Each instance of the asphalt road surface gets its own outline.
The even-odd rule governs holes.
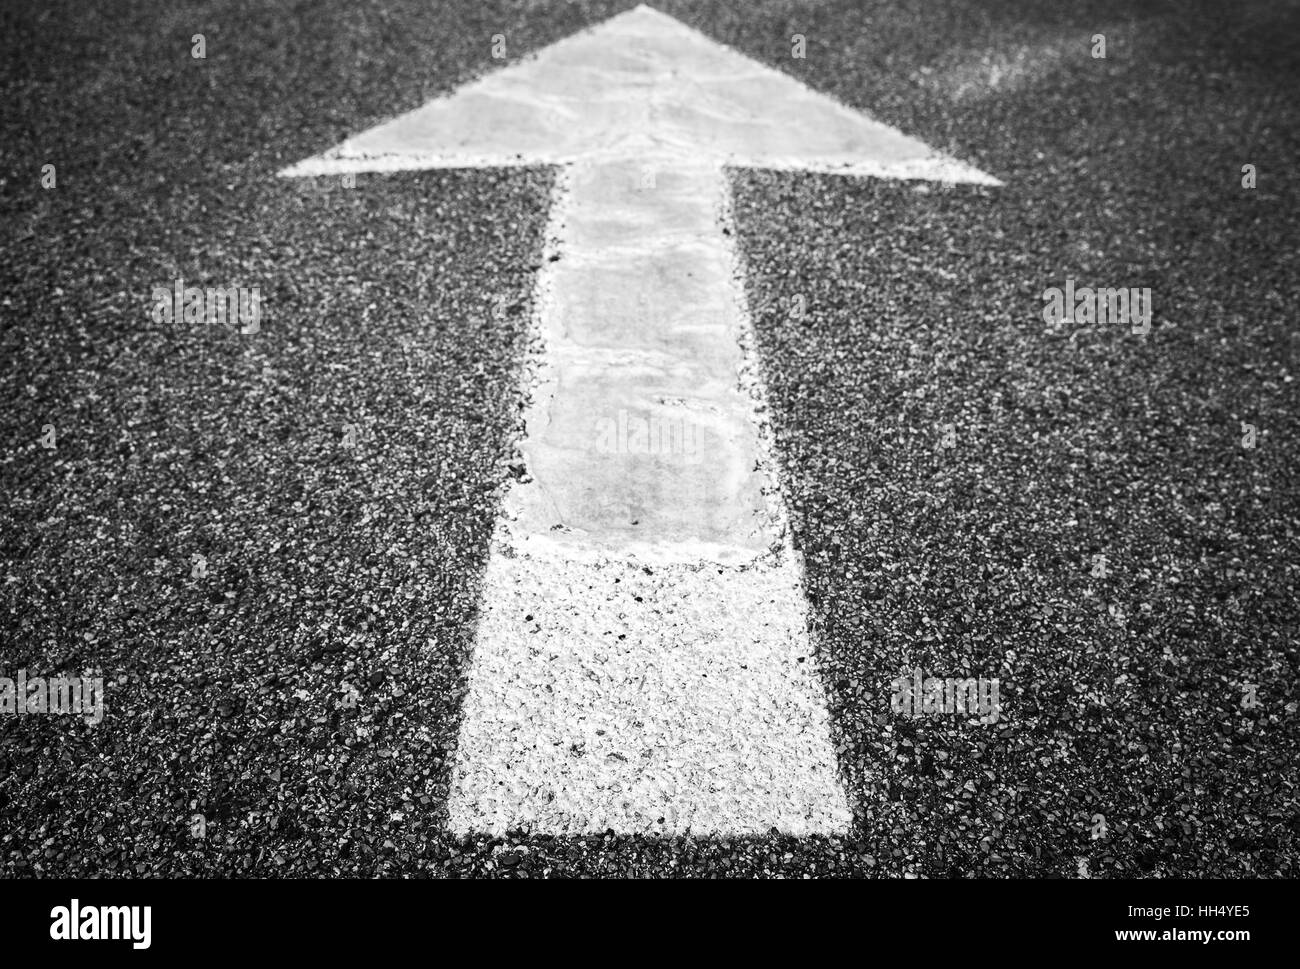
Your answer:
[[[802,571],[801,623],[846,815],[814,832],[557,830],[544,824],[463,831],[448,814],[494,535],[510,488],[529,479],[526,409],[558,168],[545,164],[280,177],[285,169],[635,6],[584,2],[59,2],[0,10],[0,677],[102,676],[103,718],[5,713],[0,681],[0,876],[1046,876],[1297,876],[1300,840],[1296,779],[1300,601],[1297,351],[1300,7],[1293,3],[822,2],[656,3],[677,21],[1001,182],[995,185],[744,167],[727,168],[733,229],[766,404],[760,416],[791,557]],[[159,315],[154,294],[179,279],[189,286],[259,287],[260,317],[243,331]],[[996,679],[1001,704],[992,718],[899,713],[896,677]],[[1044,319],[1047,291],[1070,286],[1150,290],[1147,322]]]

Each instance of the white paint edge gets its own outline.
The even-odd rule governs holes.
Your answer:
[[[536,167],[543,165],[569,165],[579,160],[571,157],[525,158],[450,156],[426,153],[374,155],[324,155],[310,158],[282,170],[277,175],[288,178],[315,177],[356,173],[388,173],[419,170]],[[795,159],[727,159],[723,164],[727,167],[799,172],[892,180],[921,180],[1002,187],[1002,181],[964,163],[942,156],[900,163],[866,162],[847,164],[842,162]]]

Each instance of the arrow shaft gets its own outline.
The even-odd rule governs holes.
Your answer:
[[[758,445],[749,401],[740,387],[742,306],[733,257],[718,218],[728,191],[722,170],[676,156],[608,159],[576,165],[565,174],[567,193],[551,216],[559,259],[547,263],[541,323],[545,352],[522,446],[533,481],[515,489],[508,504],[516,539],[532,536],[613,553],[633,552],[659,561],[740,560],[762,552],[775,537],[762,493],[767,481],[755,468]]]
[[[539,282],[543,355],[521,445],[533,480],[513,487],[483,580],[482,607],[448,810],[453,831],[502,833],[522,827],[559,835],[613,830],[649,834],[843,833],[849,822],[808,635],[799,571],[779,529],[779,505],[768,506],[751,401],[742,387],[743,294],[720,216],[727,206],[726,175],[717,167],[672,154],[587,161],[565,172],[550,224],[558,245]]]

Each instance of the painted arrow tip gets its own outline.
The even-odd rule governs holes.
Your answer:
[[[729,166],[817,172],[894,179],[920,179],[999,186],[1000,180],[806,86],[799,80],[726,47],[653,7],[640,5],[560,41],[279,172],[287,177],[426,169],[561,164],[584,160],[674,155]]]

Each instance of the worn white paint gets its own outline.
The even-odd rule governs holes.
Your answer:
[[[754,363],[740,348],[751,339],[727,218],[726,164],[997,184],[988,177],[642,5],[286,170],[286,175],[541,163],[561,165],[547,257],[538,281],[539,332],[546,349],[534,369],[523,451],[530,476],[509,493],[484,579],[483,602],[449,805],[452,830],[685,834],[839,833],[852,820],[836,771],[830,728],[807,631],[800,572],[790,549],[771,459],[755,415],[762,399]],[[649,446],[630,427],[678,429]]]
[[[764,835],[774,828],[792,835],[843,832],[851,822],[830,742],[828,720],[806,631],[799,573],[789,562],[745,570],[707,565],[644,568],[625,556],[584,563],[553,553],[491,557],[484,580],[484,605],[474,669],[460,736],[449,824],[454,831],[500,834],[518,827],[555,834],[614,831],[633,834]]]

